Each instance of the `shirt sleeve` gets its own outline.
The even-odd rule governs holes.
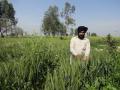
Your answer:
[[[74,44],[75,46],[74,39],[73,37],[70,42],[70,51],[73,55],[77,55],[77,54],[74,49]]]
[[[90,43],[89,38],[86,44],[86,47],[85,56],[89,56],[90,52]]]

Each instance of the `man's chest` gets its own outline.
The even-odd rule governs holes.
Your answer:
[[[87,44],[86,40],[75,40],[74,45],[78,47],[83,47],[84,45],[84,48]]]

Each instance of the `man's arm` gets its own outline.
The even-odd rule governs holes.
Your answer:
[[[90,49],[90,43],[89,38],[86,44],[85,56],[84,59],[87,60],[89,59]]]
[[[74,43],[74,38],[72,38],[70,42],[70,51],[75,57],[77,54],[74,49],[75,41]]]

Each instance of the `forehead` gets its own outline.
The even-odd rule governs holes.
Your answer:
[[[83,30],[78,33],[85,33],[85,31]]]

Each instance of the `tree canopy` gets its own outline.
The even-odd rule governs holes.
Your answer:
[[[2,28],[5,28],[6,35],[7,33],[8,27],[9,29],[9,31],[12,26],[17,24],[17,22],[15,18],[15,11],[13,5],[6,0],[1,0],[0,3],[0,29],[1,37],[3,32]],[[12,30],[11,29],[11,31],[12,31]]]
[[[57,34],[57,35],[60,34],[64,34],[66,31],[65,26],[60,22],[59,18],[59,14],[58,7],[56,6],[50,6],[49,8],[45,13],[42,26],[42,29],[45,35],[53,35],[53,36]]]

